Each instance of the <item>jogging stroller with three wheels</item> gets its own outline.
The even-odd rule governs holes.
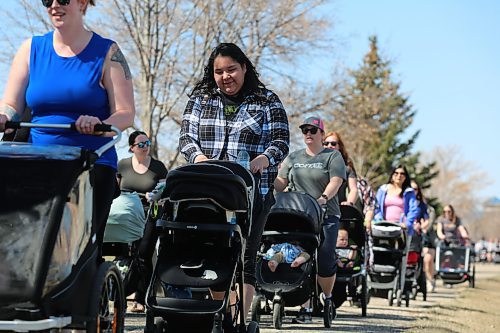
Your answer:
[[[93,222],[93,195],[90,172],[97,158],[120,139],[120,131],[114,127],[106,126],[95,130],[115,131],[119,135],[94,152],[75,147],[63,146],[39,146],[23,143],[0,143],[0,330],[17,331],[43,331],[62,328],[81,329],[93,332],[105,331],[120,332],[124,329],[125,303],[119,270],[115,266],[98,258],[100,244],[96,240],[96,227]],[[25,123],[11,123],[13,127],[38,127],[62,129],[70,129],[72,125],[45,125]]]

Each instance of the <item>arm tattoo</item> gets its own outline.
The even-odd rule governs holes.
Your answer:
[[[0,107],[0,114],[3,114],[7,116],[7,118],[11,120],[12,121],[20,121],[21,119],[21,115],[18,114],[14,108],[9,105],[5,104]]]
[[[118,62],[122,67],[123,68],[126,80],[130,80],[132,77],[130,69],[126,60],[123,54],[119,48],[113,53],[113,55],[111,57],[111,61]]]

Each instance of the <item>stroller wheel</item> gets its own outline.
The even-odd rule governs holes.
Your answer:
[[[95,333],[98,332],[123,332],[124,328],[125,303],[125,299],[121,277],[120,273],[114,264],[110,262],[105,262],[100,264],[94,281],[94,286],[90,293],[89,312],[93,319],[87,322],[87,332]]]
[[[324,326],[327,328],[331,328],[332,321],[335,319],[336,315],[336,311],[335,306],[332,301],[331,298],[329,299],[325,299],[324,302],[324,313],[323,311]]]
[[[260,329],[258,323],[254,321],[252,321],[248,324],[247,331],[245,332],[250,333],[259,333],[260,331]]]
[[[417,295],[418,291],[418,288],[415,286],[416,287],[412,287],[411,294],[411,298],[412,300],[416,300]]]
[[[253,298],[251,306],[251,320],[256,322],[258,323],[260,322],[260,318],[263,310],[261,306],[261,303],[264,297],[258,296],[257,296]]]
[[[366,277],[363,277],[362,282],[360,299],[360,303],[362,312],[362,317],[366,317],[367,315],[367,307],[369,295],[368,290]]]
[[[162,333],[166,332],[167,326],[166,322],[162,319],[164,318],[155,318],[154,328],[153,333]]]
[[[284,308],[282,304],[280,303],[274,303],[273,306],[273,325],[275,329],[281,329],[282,325],[284,310]]]
[[[475,288],[475,266],[473,266],[472,273],[469,277],[469,287],[471,288]]]
[[[398,307],[400,307],[402,303],[402,291],[400,288],[398,291],[397,289],[396,296],[396,303]]]
[[[394,305],[393,304],[394,298],[393,291],[394,290],[390,289],[387,294],[388,304],[390,306]]]

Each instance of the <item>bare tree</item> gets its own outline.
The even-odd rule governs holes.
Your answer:
[[[472,162],[464,159],[458,146],[448,146],[446,147],[438,147],[432,150],[431,154],[425,154],[424,159],[435,161],[439,173],[431,182],[431,186],[427,194],[438,198],[443,205],[452,204],[458,214],[462,219],[466,225],[471,226],[479,221],[480,215],[479,216],[480,204],[485,200],[481,198],[481,187],[488,183],[487,175],[476,165]]]
[[[95,31],[116,40],[126,55],[133,72],[137,105],[136,126],[150,133],[153,142],[152,153],[173,165],[178,157],[177,143],[178,131],[182,113],[190,90],[202,75],[206,59],[212,48],[220,42],[233,42],[239,45],[264,75],[263,82],[279,82],[271,87],[280,94],[285,90],[286,102],[293,116],[298,111],[303,111],[302,105],[310,103],[305,109],[314,110],[316,106],[331,103],[335,92],[335,84],[329,84],[320,91],[311,86],[308,90],[291,74],[296,66],[308,56],[308,51],[331,48],[331,39],[327,34],[332,22],[321,17],[321,9],[329,0],[296,0],[278,1],[256,0],[216,0],[212,1],[192,0],[104,0],[98,3],[99,11],[89,11],[88,25]],[[43,32],[49,29],[43,9],[28,0],[20,0],[19,7],[29,20],[37,23],[35,28],[26,23],[18,27],[27,36],[34,32]],[[24,18],[17,20],[18,10],[15,14],[11,12],[10,21],[28,22]],[[302,110],[294,109],[296,103]],[[306,93],[308,98],[302,98]]]
[[[325,0],[296,0],[272,2],[260,0],[218,1],[184,0],[134,0],[126,1],[114,0],[106,3],[105,8],[108,15],[97,25],[119,40],[121,46],[126,49],[136,72],[135,80],[138,106],[138,125],[150,133],[153,140],[153,153],[174,164],[178,154],[176,143],[178,128],[189,91],[202,75],[206,60],[212,48],[220,42],[227,41],[234,42],[241,46],[257,68],[265,70],[269,80],[273,79],[287,82],[287,91],[292,86],[296,96],[300,96],[303,89],[298,82],[285,73],[286,64],[295,65],[306,49],[313,47],[326,47],[327,38],[323,36],[329,22],[314,15],[315,10],[326,2]],[[289,105],[295,105],[296,99],[290,101]],[[286,85],[276,86],[278,90]],[[117,36],[117,26],[121,27]],[[165,143],[174,141],[175,145]]]

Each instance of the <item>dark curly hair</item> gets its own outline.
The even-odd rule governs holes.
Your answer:
[[[252,63],[240,48],[233,43],[222,43],[213,49],[207,64],[204,69],[204,74],[202,79],[196,83],[194,88],[189,95],[190,96],[209,93],[213,94],[218,88],[214,78],[214,61],[217,56],[227,56],[232,58],[242,66],[246,66],[246,71],[242,90],[245,94],[257,92],[261,89],[265,88],[265,86],[258,78],[259,75]]]

